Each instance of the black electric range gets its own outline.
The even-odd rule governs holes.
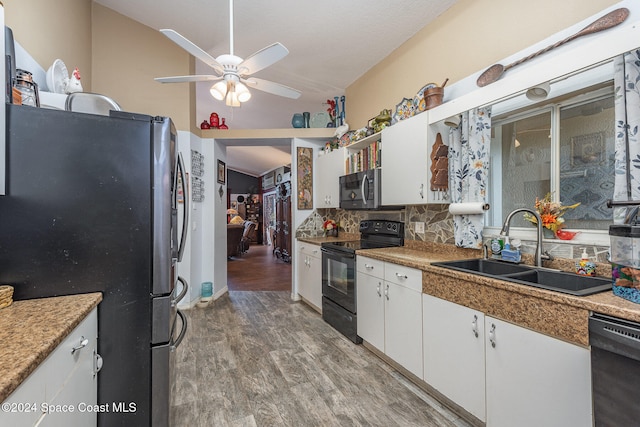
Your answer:
[[[356,241],[332,242],[326,242],[321,245],[322,255],[322,288],[323,296],[322,301],[323,319],[355,343],[361,343],[362,339],[357,334],[356,279],[356,256],[355,251],[362,249],[368,249],[404,246],[404,223],[395,221],[377,220],[361,221],[359,228],[361,235],[361,239]]]
[[[353,253],[357,250],[364,249],[371,249],[389,247],[404,246],[404,223],[395,221],[375,220],[368,220],[360,222],[359,230],[361,234],[361,240],[337,242],[324,242],[321,247],[333,250]]]

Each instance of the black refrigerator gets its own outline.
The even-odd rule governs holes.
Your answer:
[[[98,376],[98,402],[110,409],[97,415],[99,426],[169,426],[171,390],[174,385],[173,352],[186,333],[186,318],[175,306],[187,289],[187,283],[176,275],[175,266],[184,248],[188,219],[188,196],[183,162],[178,153],[175,128],[169,118],[113,111],[107,116],[44,109],[26,106],[6,105],[7,194],[0,197],[0,283],[14,285],[14,300],[102,291],[103,300],[98,307],[98,351],[104,361]],[[178,209],[184,209],[184,221],[178,225]]]

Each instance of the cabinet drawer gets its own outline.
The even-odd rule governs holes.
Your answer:
[[[91,375],[93,360],[93,350],[97,348],[97,309],[94,309],[63,341],[49,356],[45,362],[49,368],[46,371],[47,376],[46,401],[51,402],[52,400],[63,387],[74,370],[80,367],[85,367],[89,370],[88,374]],[[72,353],[73,348],[80,347],[83,340],[88,340],[86,346],[80,348]]]
[[[299,245],[299,249],[302,254],[305,255],[314,257],[319,258],[321,257],[321,249],[319,245],[311,244],[303,242],[302,241]]]
[[[422,271],[420,270],[386,262],[384,267],[385,281],[391,282],[408,288],[420,292],[422,291]]]
[[[357,256],[357,271],[382,279],[384,279],[384,262],[379,260],[374,259],[360,256]]]

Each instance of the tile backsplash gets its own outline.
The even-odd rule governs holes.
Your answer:
[[[405,209],[394,211],[368,211],[336,209],[316,209],[303,223],[296,231],[296,237],[318,237],[323,235],[322,224],[326,219],[333,219],[339,224],[341,232],[359,234],[359,225],[362,220],[376,219],[400,221],[405,223],[405,240],[412,240],[418,242],[426,242],[450,244],[455,245],[452,216],[448,211],[448,204],[430,204],[428,205],[409,205]],[[575,245],[564,243],[558,240],[553,242],[545,241],[544,249],[551,253],[555,258],[566,259],[580,259],[581,247],[586,247],[591,259],[600,262],[606,262],[608,247],[591,245]],[[535,242],[523,241],[522,250],[524,254],[532,254],[535,250]],[[424,223],[424,233],[417,233],[414,226],[419,222]],[[488,242],[491,236],[484,236],[484,240]]]
[[[416,205],[408,206],[404,209],[395,211],[379,211],[332,209],[316,209],[303,223],[296,231],[296,237],[314,237],[323,235],[322,224],[326,219],[334,219],[340,225],[340,230],[349,233],[359,233],[359,225],[362,220],[375,219],[400,221],[405,223],[405,240],[412,240],[454,244],[452,218],[448,211],[448,204],[431,204],[429,205]],[[424,222],[425,233],[416,233],[414,226],[416,222]]]

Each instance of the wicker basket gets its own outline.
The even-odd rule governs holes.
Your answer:
[[[11,305],[13,301],[12,297],[13,297],[14,288],[12,286],[6,285],[1,285],[0,288],[0,308],[2,308],[7,307]]]

